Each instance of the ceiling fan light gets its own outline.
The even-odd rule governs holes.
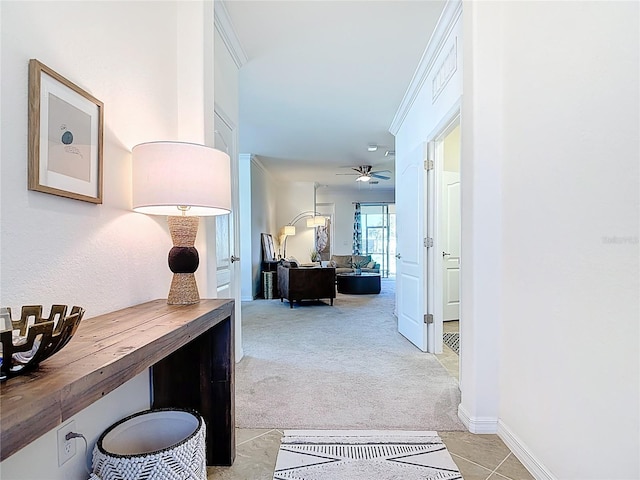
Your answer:
[[[366,182],[370,181],[371,177],[367,175],[362,175],[355,180],[361,182]]]
[[[369,144],[367,149],[370,153],[371,152],[377,151],[378,147],[378,145],[374,144]]]

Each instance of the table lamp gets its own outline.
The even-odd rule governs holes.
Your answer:
[[[173,275],[167,303],[174,305],[195,304],[200,300],[194,273],[198,269],[199,255],[194,245],[200,217],[230,214],[231,200],[230,159],[226,153],[203,145],[181,142],[158,141],[136,145],[132,151],[132,189],[133,211],[156,215],[167,215],[170,234],[173,242],[168,258],[169,267]]]

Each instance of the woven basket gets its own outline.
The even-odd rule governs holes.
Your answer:
[[[205,440],[205,423],[201,416],[195,412],[177,409],[157,409],[137,413],[121,420],[110,427],[100,436],[93,451],[93,472],[92,479],[111,480],[207,480]]]

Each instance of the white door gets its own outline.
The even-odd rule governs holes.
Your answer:
[[[460,258],[460,176],[459,172],[442,171],[442,182],[441,217],[442,222],[441,235],[443,278],[443,321],[459,320],[459,307],[460,303],[459,288]]]
[[[217,298],[233,298],[235,302],[235,350],[236,362],[242,358],[241,324],[241,308],[240,259],[235,253],[240,251],[239,226],[239,187],[238,183],[239,173],[239,159],[236,151],[237,139],[237,131],[234,125],[216,104],[214,121],[215,137],[215,148],[228,153],[231,161],[231,178],[232,210],[231,214],[216,217],[215,237],[216,241],[216,282]]]
[[[397,248],[396,261],[397,275],[396,304],[398,320],[398,331],[422,351],[427,351],[427,330],[423,315],[426,311],[425,284],[425,249],[424,244],[425,214],[423,198],[424,172],[424,148],[420,146],[410,153],[397,155],[396,164],[396,216]]]

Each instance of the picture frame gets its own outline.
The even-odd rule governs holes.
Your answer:
[[[103,152],[104,106],[102,102],[36,59],[31,59],[29,63],[28,154],[28,189],[101,205],[103,194]]]
[[[332,217],[326,217],[324,226],[320,226],[316,227],[315,238],[315,249],[320,255],[320,261],[329,261],[332,255],[332,238],[333,234],[331,226]]]
[[[263,252],[263,262],[272,262],[277,261],[276,254],[274,246],[273,238],[271,234],[263,233],[262,232],[261,237]]]

